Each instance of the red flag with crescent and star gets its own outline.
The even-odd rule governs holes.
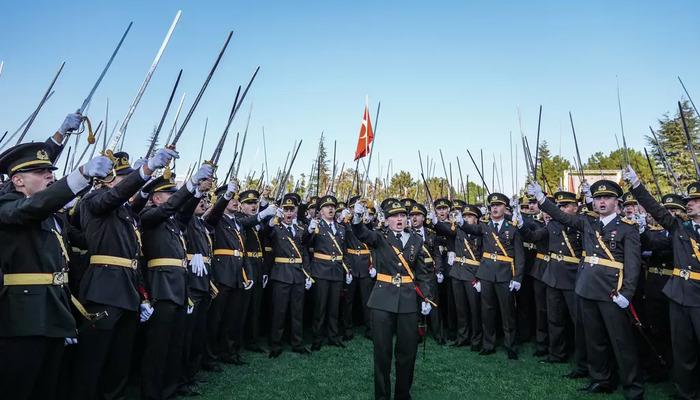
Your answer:
[[[370,118],[369,110],[367,104],[366,105],[364,111],[361,128],[360,129],[358,141],[354,160],[355,161],[368,155],[370,145],[374,139],[374,135]]]

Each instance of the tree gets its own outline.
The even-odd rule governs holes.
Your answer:
[[[542,183],[546,191],[552,193],[558,191],[559,181],[564,177],[564,172],[572,168],[571,162],[559,155],[552,157],[546,140],[543,140],[539,147],[537,172],[538,176],[538,180],[543,181]]]
[[[413,179],[410,173],[402,170],[393,176],[390,181],[388,190],[390,194],[395,196],[401,198],[412,196],[415,191],[415,187],[416,183]]]

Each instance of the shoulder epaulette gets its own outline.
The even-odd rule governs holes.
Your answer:
[[[488,223],[490,221],[490,217],[489,216],[485,216],[481,218],[480,221],[484,223]]]
[[[664,229],[663,227],[657,224],[651,224],[653,225],[648,225],[646,229],[652,231],[663,231]]]
[[[620,218],[622,222],[623,222],[630,225],[637,225],[637,223],[636,221],[629,218],[625,216]]]

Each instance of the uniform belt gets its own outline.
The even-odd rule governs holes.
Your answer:
[[[369,255],[370,253],[370,251],[366,249],[359,250],[347,249],[347,253],[349,254],[356,255]]]
[[[570,263],[577,264],[580,262],[580,258],[565,255],[556,253],[550,253],[549,258],[560,262],[564,261],[565,262]]]
[[[410,276],[404,276],[397,274],[393,276],[385,274],[379,273],[378,272],[377,277],[377,281],[383,282],[390,283],[398,287],[399,287],[403,284],[414,282]]]
[[[696,280],[700,281],[700,273],[678,268],[674,268],[673,273],[672,271],[673,276],[676,276],[682,278],[686,280],[690,279],[692,280]]]
[[[342,255],[329,255],[321,253],[315,252],[314,254],[314,258],[316,259],[330,261],[336,262],[334,261],[342,262]]]
[[[206,264],[211,264],[211,258],[209,257],[203,256],[203,259]],[[193,256],[193,254],[187,254],[187,259],[188,261],[192,260]]]
[[[136,269],[138,265],[138,261],[135,259],[131,259],[119,257],[102,255],[94,255],[90,257],[90,264],[101,264],[115,266],[123,267],[125,268]]]
[[[271,252],[273,250],[272,247],[266,247],[268,246],[264,247],[264,251],[269,252]]]
[[[674,271],[675,270],[658,267],[648,267],[647,270],[651,273],[666,276],[670,276],[674,275]]]
[[[536,258],[540,260],[546,261],[548,262],[550,260],[550,256],[546,254],[541,253],[537,253],[536,256]]]
[[[216,255],[231,256],[240,257],[244,256],[242,252],[238,250],[226,249],[214,249],[213,254]]]
[[[263,253],[261,252],[246,252],[246,256],[252,258],[261,258],[263,257]]]
[[[71,251],[80,255],[83,255],[88,253],[88,250],[77,248],[79,247],[71,247]]]
[[[478,266],[480,265],[480,262],[476,260],[471,259],[466,257],[458,257],[454,259],[456,260],[455,261],[460,263],[469,265]]]
[[[425,257],[424,260],[425,263],[434,263],[434,261],[432,257]]]
[[[302,259],[293,257],[288,258],[284,257],[275,257],[274,260],[275,263],[292,264],[302,264]]]
[[[187,259],[165,258],[157,258],[155,259],[148,260],[147,264],[148,268],[165,267],[181,267],[186,268],[187,264]]]
[[[529,249],[533,250],[536,249],[536,245],[533,243],[527,242],[523,242],[523,247]]]
[[[623,263],[607,259],[603,259],[596,256],[587,256],[584,258],[584,262],[589,264],[606,266],[620,270],[623,270],[624,266]]]
[[[505,256],[496,254],[494,253],[484,252],[482,256],[482,259],[490,259],[493,261],[497,261],[508,262],[510,263],[514,261],[512,257]]]
[[[3,282],[4,286],[29,285],[53,285],[60,286],[68,283],[69,278],[67,272],[57,272],[53,273],[19,273],[5,274],[3,277]]]

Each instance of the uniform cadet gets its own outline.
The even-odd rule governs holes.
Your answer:
[[[192,311],[187,294],[187,264],[185,241],[183,233],[192,217],[195,204],[189,209],[182,208],[193,196],[200,197],[204,194],[198,190],[199,181],[211,179],[213,168],[209,165],[205,164],[178,190],[175,182],[162,176],[151,181],[144,190],[149,193],[152,205],[141,211],[140,215],[143,234],[143,251],[147,269],[146,275],[147,287],[153,303],[154,311],[146,326],[145,343],[142,366],[142,397],[146,399],[161,399],[170,397],[176,393],[181,375],[185,314]]]
[[[87,189],[92,178],[104,178],[112,168],[112,162],[106,157],[96,157],[58,181],[53,176],[54,166],[50,158],[51,147],[45,143],[26,143],[11,147],[0,155],[0,172],[10,177],[0,197],[0,240],[2,247],[0,254],[0,275],[2,279],[0,291],[0,385],[2,396],[11,399],[54,399],[58,393],[58,377],[64,345],[76,343],[76,321],[71,313],[68,286],[68,253],[64,225],[54,214],[78,194]],[[79,120],[70,130],[77,129]]]
[[[481,355],[487,355],[495,353],[496,323],[498,314],[496,308],[500,309],[504,335],[504,345],[509,359],[517,359],[517,354],[515,350],[515,309],[513,292],[520,289],[523,275],[524,263],[524,250],[521,237],[515,225],[505,219],[505,215],[508,199],[505,195],[498,193],[491,193],[488,198],[491,215],[489,223],[481,223],[472,225],[463,223],[463,219],[460,214],[456,222],[465,233],[482,236],[483,250],[482,257],[476,276],[480,284],[484,336]]]
[[[633,169],[629,165],[624,177],[633,184],[631,191],[647,211],[653,216],[656,221],[668,231],[672,239],[673,255],[674,261],[672,275],[663,288],[663,292],[669,299],[670,328],[673,356],[673,380],[682,399],[700,399],[700,384],[697,379],[700,362],[700,271],[700,249],[698,245],[700,236],[700,182],[693,182],[686,188],[688,193],[686,207],[688,221],[676,216],[657,203],[642,184]]]
[[[146,320],[152,311],[138,266],[138,261],[142,251],[137,217],[127,202],[149,179],[154,170],[164,167],[169,160],[178,156],[173,150],[162,149],[146,164],[136,170],[131,168],[128,154],[123,152],[114,153],[115,163],[113,173],[102,182],[100,187],[85,195],[79,203],[81,228],[87,238],[87,249],[89,256],[89,266],[81,282],[79,297],[89,312],[96,313],[103,310],[108,311],[108,317],[81,332],[73,366],[72,399],[117,398],[122,397],[129,377],[133,344],[139,320],[139,309],[143,311],[142,321]]]
[[[438,246],[436,243],[437,239],[437,235],[435,231],[425,226],[425,220],[427,216],[427,209],[422,205],[412,200],[407,210],[410,220],[411,231],[419,235],[423,240],[423,250],[426,267],[434,278],[430,280],[430,289],[431,293],[437,293],[438,289],[438,284],[443,283],[445,278]],[[436,307],[430,314],[430,326],[433,337],[437,343],[442,344],[446,343],[438,310]]]
[[[210,204],[208,192],[204,192],[205,187],[200,186],[201,197],[194,197],[188,201],[195,202],[194,217],[190,219],[185,232],[188,266],[188,295],[190,302],[191,312],[185,317],[185,333],[183,355],[184,366],[182,392],[186,394],[194,394],[198,393],[192,386],[195,382],[195,376],[201,368],[206,349],[206,331],[207,313],[213,297],[219,292],[210,279],[211,273],[211,261],[213,257],[213,243],[209,226],[204,221],[204,215]],[[184,210],[191,209],[192,204],[186,204],[183,208]]]
[[[270,272],[272,295],[272,304],[269,358],[275,358],[282,354],[282,340],[286,318],[289,310],[290,329],[289,333],[292,349],[295,353],[310,354],[310,350],[303,346],[303,329],[304,291],[310,289],[312,285],[312,279],[306,269],[309,263],[308,255],[303,248],[303,237],[308,234],[304,225],[297,221],[297,214],[300,197],[295,193],[289,193],[283,196],[281,207],[277,217],[270,220],[264,232],[269,239],[274,254],[274,264]]]
[[[585,329],[589,370],[592,380],[589,386],[583,389],[591,393],[611,392],[616,388],[613,379],[613,354],[619,371],[618,375],[622,384],[625,397],[629,399],[642,398],[644,390],[638,367],[638,358],[634,335],[628,314],[629,301],[634,295],[640,272],[640,244],[638,228],[632,223],[622,219],[615,213],[618,199],[623,191],[617,183],[607,180],[600,180],[591,185],[591,192],[599,218],[594,220],[585,215],[572,215],[563,212],[550,201],[546,199],[538,183],[531,183],[528,187],[529,194],[537,197],[542,209],[555,220],[582,232],[582,247],[586,255],[580,267],[576,281],[575,292],[580,298],[580,308]]]
[[[639,213],[639,204],[633,193],[627,192],[622,197],[622,214],[626,217],[632,219]]]
[[[313,321],[312,326],[313,338],[312,351],[318,351],[326,339],[331,346],[345,347],[339,335],[338,324],[338,315],[341,290],[344,283],[350,284],[353,279],[349,269],[345,264],[343,259],[345,251],[345,228],[334,220],[337,202],[335,196],[325,195],[318,200],[319,218],[312,219],[307,229],[309,234],[305,236],[305,242],[308,247],[313,249],[313,257],[311,263],[310,272],[315,281]]]
[[[482,331],[480,295],[475,287],[476,281],[476,273],[480,262],[482,246],[482,236],[468,234],[457,227],[456,223],[440,223],[436,221],[434,226],[438,234],[449,239],[448,247],[452,249],[454,255],[450,255],[448,262],[452,264],[450,272],[453,291],[455,299],[457,322],[457,336],[453,345],[458,347],[470,345],[473,351],[480,351],[483,335]],[[476,224],[481,216],[480,210],[472,205],[465,205],[461,216],[466,219],[466,223]]]
[[[344,331],[343,340],[351,340],[353,337],[353,307],[358,297],[362,312],[365,329],[365,337],[371,338],[371,328],[369,310],[367,306],[367,302],[372,289],[373,279],[376,275],[376,270],[373,265],[373,260],[369,247],[358,239],[352,231],[349,218],[345,218],[342,223],[345,228],[346,236],[346,262],[351,272],[353,279],[347,287],[343,299],[343,327]],[[354,196],[349,199],[348,203],[351,210],[355,203],[360,200],[360,196]]]
[[[449,276],[455,255],[454,246],[454,242],[443,235],[438,234],[436,242],[441,263],[443,276]],[[433,202],[434,213],[429,213],[427,217],[429,224],[435,229],[436,221],[445,221],[450,224],[452,220],[450,211],[453,206],[453,202],[446,198],[437,198]],[[449,305],[442,308],[438,314],[440,318],[444,337],[451,340],[454,338],[450,336],[457,331],[456,316],[454,326],[450,326],[451,320]],[[443,284],[438,286],[438,292],[435,293],[437,304],[448,304],[453,297],[452,288],[447,285]]]
[[[409,399],[418,342],[418,305],[421,298],[421,314],[428,315],[432,307],[430,303],[432,296],[429,283],[432,278],[432,274],[425,265],[422,248],[423,242],[419,235],[407,232],[406,210],[397,200],[387,205],[384,212],[388,229],[382,232],[369,230],[362,221],[365,208],[360,202],[355,202],[352,228],[358,238],[376,251],[375,255],[377,274],[377,280],[370,296],[368,304],[371,310],[373,343],[374,343],[374,383],[376,399],[391,399],[391,383],[390,378],[392,355],[396,354],[396,368],[395,399]],[[396,342],[394,351],[394,335]]]
[[[251,271],[250,279],[253,280],[253,287],[245,293],[248,297],[248,307],[243,328],[245,333],[249,333],[248,337],[249,341],[246,346],[250,350],[259,353],[263,351],[258,342],[261,309],[263,290],[267,286],[269,277],[268,272],[264,269],[263,256],[263,245],[261,236],[259,232],[261,225],[252,225],[244,228],[242,234],[244,241],[246,270]],[[240,214],[236,216],[240,219],[256,215],[259,209],[260,197],[260,193],[256,190],[249,190],[241,194]]]
[[[208,323],[209,346],[219,361],[229,364],[240,365],[244,364],[240,355],[245,321],[249,300],[248,290],[252,289],[254,283],[249,264],[245,263],[245,241],[242,233],[244,229],[257,225],[264,216],[275,212],[275,207],[270,206],[260,214],[243,217],[238,211],[239,202],[254,199],[257,203],[257,196],[251,191],[244,191],[236,196],[237,185],[232,181],[216,190],[218,200],[204,220],[214,228],[214,257],[212,265],[215,284],[219,291],[210,308]]]

